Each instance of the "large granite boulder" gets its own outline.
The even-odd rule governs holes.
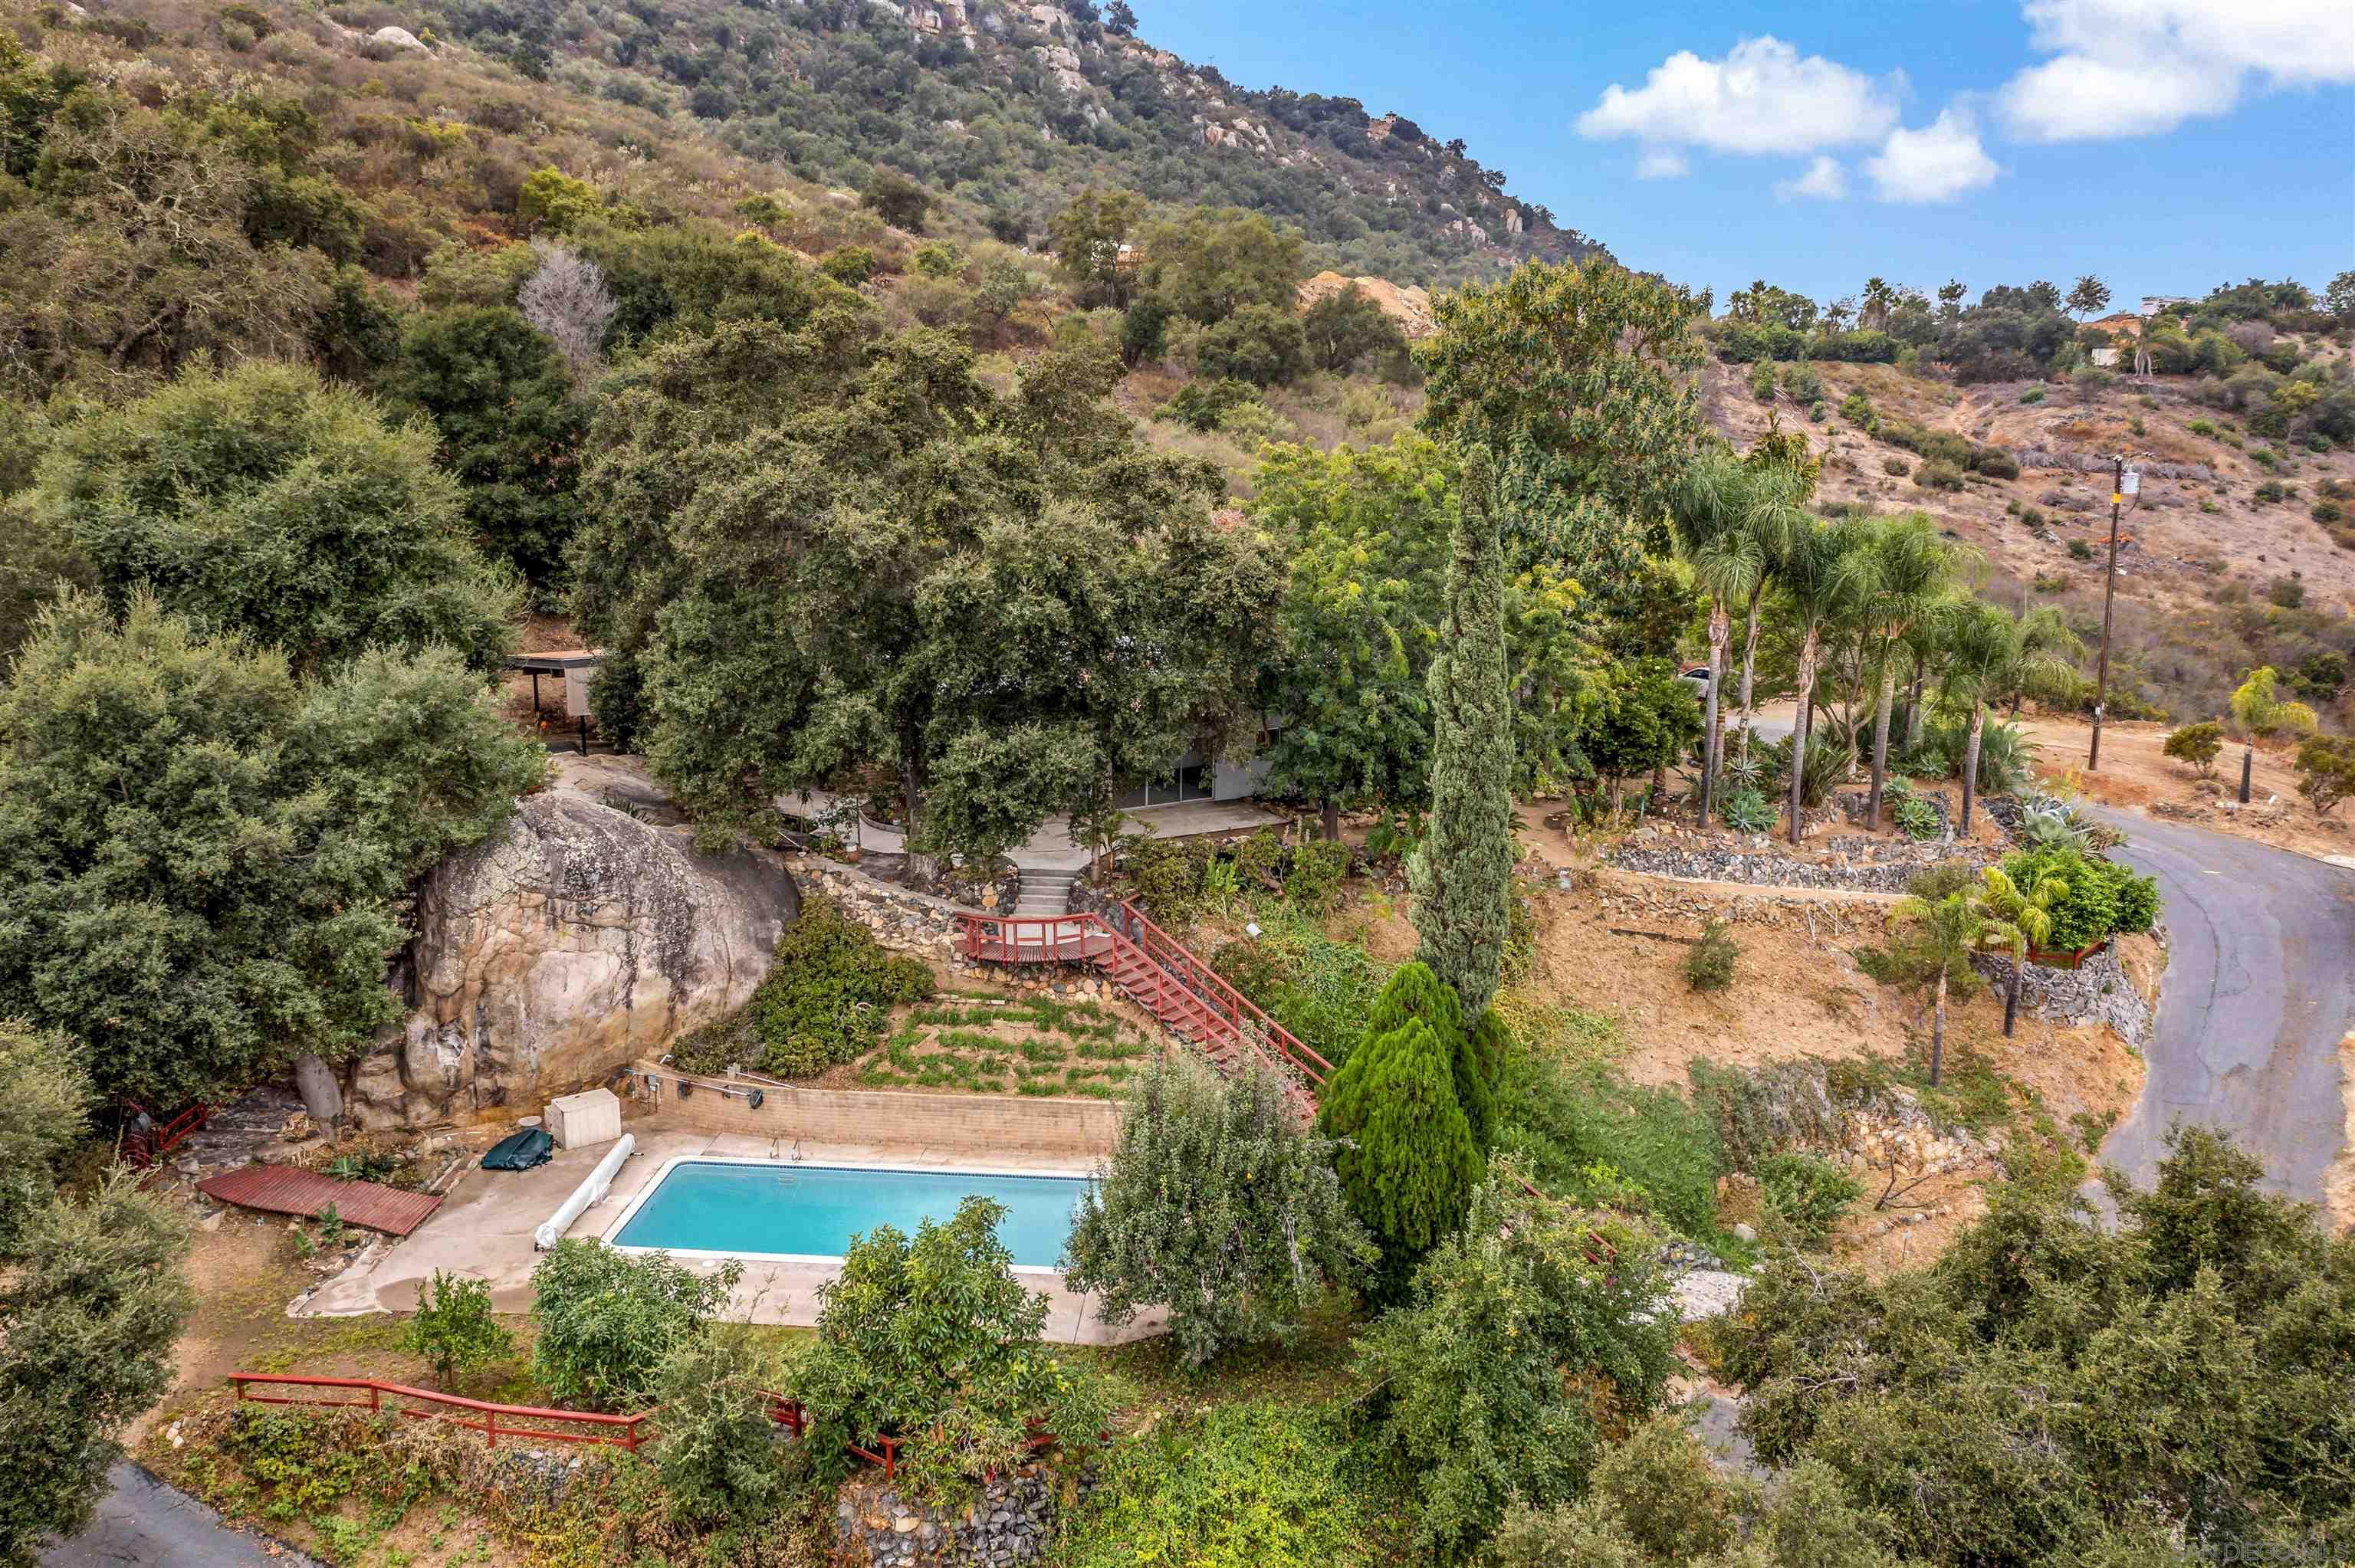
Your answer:
[[[685,829],[653,825],[635,813],[561,787],[521,800],[502,833],[437,865],[420,889],[415,936],[393,979],[412,1007],[408,1020],[346,1068],[346,1110],[361,1127],[384,1128],[537,1113],[548,1098],[605,1079],[637,1055],[659,1053],[672,1039],[742,1004],[762,976],[783,927],[798,914],[799,894],[779,858],[763,851],[700,855]]]

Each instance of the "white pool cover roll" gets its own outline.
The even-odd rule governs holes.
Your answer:
[[[625,1160],[634,1151],[634,1135],[623,1134],[593,1171],[545,1224],[534,1233],[536,1251],[552,1248],[574,1221],[591,1205],[603,1200]]]

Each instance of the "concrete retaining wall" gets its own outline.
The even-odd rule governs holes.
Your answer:
[[[1109,1156],[1118,1139],[1119,1107],[1112,1102],[1082,1098],[942,1095],[900,1091],[846,1090],[788,1086],[752,1079],[697,1076],[647,1061],[635,1064],[632,1095],[659,1110],[666,1127],[718,1134],[737,1134],[776,1140],[947,1150],[977,1156],[1001,1153],[1060,1156],[1085,1161]],[[751,1105],[748,1092],[757,1087],[764,1097],[759,1108]],[[682,1097],[677,1086],[683,1076],[696,1087]],[[658,1080],[659,1087],[649,1094],[646,1075]]]

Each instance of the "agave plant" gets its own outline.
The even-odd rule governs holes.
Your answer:
[[[1838,785],[1847,779],[1855,762],[1854,747],[1819,730],[1810,740],[1804,760],[1800,791],[1801,805],[1809,809],[1821,806]],[[1788,736],[1764,750],[1774,779],[1780,784],[1787,785],[1793,743]]]
[[[1772,831],[1775,821],[1775,811],[1764,794],[1754,788],[1737,788],[1724,798],[1721,814],[1726,825],[1742,833],[1758,833]]]
[[[2067,849],[2084,853],[2094,846],[2094,827],[2073,807],[2055,798],[2040,795],[2026,798],[2020,835],[2030,849]]]

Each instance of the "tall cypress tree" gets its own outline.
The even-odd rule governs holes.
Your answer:
[[[1482,1019],[1497,988],[1508,927],[1509,875],[1514,860],[1512,800],[1513,722],[1508,679],[1504,560],[1494,500],[1492,461],[1486,447],[1472,447],[1463,465],[1461,513],[1454,529],[1439,645],[1428,679],[1434,721],[1431,815],[1426,837],[1410,869],[1414,920],[1422,938],[1418,958],[1455,991],[1467,1022]]]

